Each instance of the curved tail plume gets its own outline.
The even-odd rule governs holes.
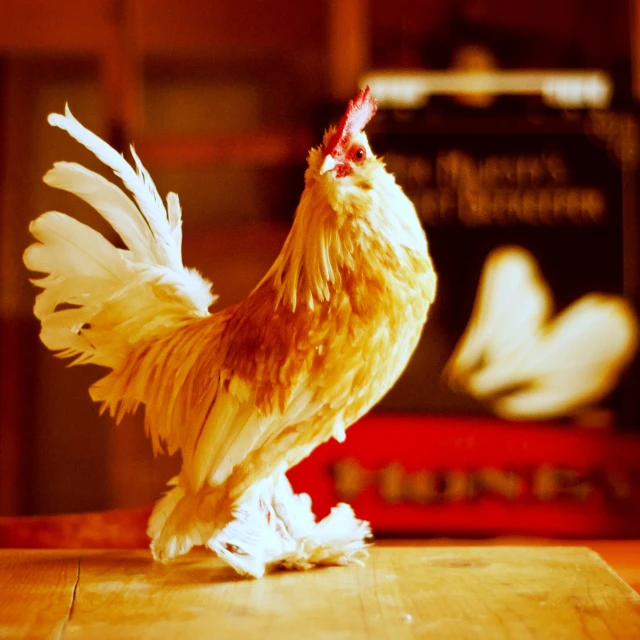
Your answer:
[[[98,232],[63,213],[47,212],[31,223],[30,230],[38,242],[28,247],[23,258],[28,269],[46,274],[33,282],[44,289],[36,298],[35,313],[42,324],[41,337],[45,345],[63,357],[75,357],[74,363],[90,362],[114,368],[126,354],[132,344],[162,327],[174,325],[186,317],[204,316],[215,299],[210,290],[210,284],[196,272],[184,267],[181,254],[182,220],[178,196],[170,192],[165,207],[148,173],[132,148],[135,169],[117,152],[76,120],[67,106],[64,114],[51,114],[48,119],[51,125],[64,130],[90,151],[120,178],[131,197],[120,188],[100,175],[76,163],[57,162],[43,179],[50,186],[73,193],[88,203],[112,226],[126,246],[126,250],[118,249]]]

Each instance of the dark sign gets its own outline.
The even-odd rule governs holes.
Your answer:
[[[557,312],[592,291],[624,295],[638,302],[637,231],[635,197],[637,154],[637,124],[631,115],[605,112],[563,115],[508,116],[492,115],[448,117],[386,113],[377,118],[370,139],[376,154],[381,155],[415,205],[428,234],[430,247],[439,277],[438,295],[423,339],[405,376],[382,404],[385,409],[448,413],[486,413],[482,404],[449,390],[440,380],[440,373],[468,323],[484,261],[494,248],[518,244],[533,254],[554,295]],[[637,423],[640,412],[637,387],[624,391],[625,381],[603,406],[608,413],[607,425],[629,427]]]

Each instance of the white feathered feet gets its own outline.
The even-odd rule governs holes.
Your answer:
[[[276,480],[266,480],[255,487],[251,496],[240,505],[234,513],[234,519],[219,533],[206,542],[206,546],[227,562],[240,574],[258,578],[270,571],[280,568],[303,570],[322,565],[344,565],[352,563],[362,564],[362,560],[367,557],[367,540],[371,535],[370,524],[356,518],[351,507],[343,503],[337,505],[326,518],[317,523],[311,508],[311,500],[307,494],[295,494],[284,474]]]

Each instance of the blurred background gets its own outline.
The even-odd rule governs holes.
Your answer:
[[[296,477],[303,488],[354,502],[367,485],[376,495],[357,514],[373,520],[387,504],[406,509],[380,526],[389,531],[433,532],[433,508],[439,509],[438,531],[464,533],[477,524],[477,510],[449,520],[443,505],[476,503],[480,496],[514,502],[561,499],[559,510],[576,509],[572,532],[588,533],[606,519],[608,533],[639,534],[640,474],[640,382],[633,338],[617,356],[608,341],[612,334],[633,333],[639,292],[637,181],[640,15],[636,1],[524,0],[323,0],[319,2],[166,0],[26,0],[2,5],[0,38],[0,515],[51,514],[143,505],[156,498],[180,461],[153,459],[138,414],[117,427],[88,399],[87,386],[101,374],[89,367],[69,368],[41,345],[32,311],[34,292],[20,256],[29,243],[28,223],[45,210],[62,210],[114,237],[106,225],[84,204],[45,186],[40,178],[55,160],[74,160],[100,171],[98,163],[61,132],[46,125],[46,115],[68,104],[79,120],[122,152],[131,140],[162,194],[178,192],[184,209],[184,261],[211,278],[224,306],[241,300],[261,278],[283,243],[302,189],[306,154],[361,84],[369,82],[382,107],[369,132],[374,150],[383,156],[414,202],[426,227],[440,280],[438,297],[423,339],[405,375],[381,405],[372,423],[382,448],[404,439],[412,453],[399,448],[396,459],[382,460],[353,435],[342,450],[322,454]],[[585,295],[599,291],[623,297],[628,312],[613,329],[576,328],[582,370],[608,371],[601,386],[567,408],[505,412],[495,400],[534,383],[511,373],[502,388],[483,395],[443,380],[442,373],[460,341],[471,316],[484,263],[495,248],[514,245],[525,247],[542,276],[525,284],[533,290],[549,286],[557,314]],[[505,531],[517,531],[522,512],[512,516],[503,508]],[[568,386],[552,393],[573,394],[571,367],[562,379]],[[491,348],[483,342],[477,368],[491,357]],[[537,352],[531,335],[526,347]],[[552,332],[545,324],[536,336]]]

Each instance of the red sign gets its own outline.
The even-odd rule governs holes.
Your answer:
[[[288,474],[295,490],[310,493],[315,511],[322,518],[338,501],[351,503],[358,517],[369,520],[376,534],[447,535],[549,535],[554,536],[628,537],[640,535],[640,440],[638,436],[550,423],[513,423],[487,418],[467,418],[435,416],[369,415],[349,430],[345,444],[332,441],[317,449],[311,456]]]

